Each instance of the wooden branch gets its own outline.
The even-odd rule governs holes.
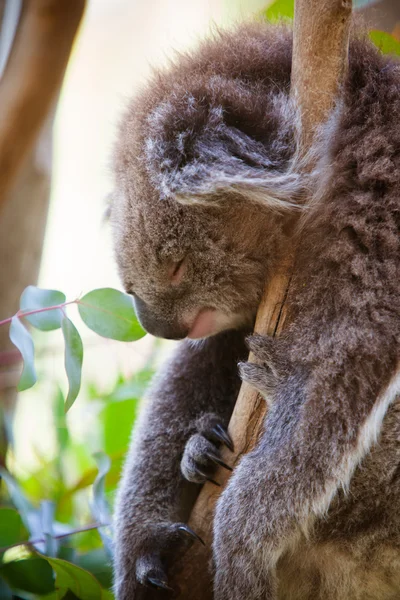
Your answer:
[[[5,201],[7,192],[10,188],[20,167],[29,153],[55,101],[61,85],[75,35],[84,10],[85,0],[25,0],[13,48],[7,66],[0,84],[0,102],[2,115],[0,121],[0,207]]]
[[[333,107],[345,75],[347,64],[348,42],[352,5],[350,0],[297,0],[295,10],[291,94],[300,111],[299,156],[306,156],[318,126],[326,120]],[[229,477],[228,472],[220,467],[216,479],[223,484],[220,489],[209,483],[204,484],[191,514],[189,524],[205,541],[207,545],[194,544],[175,568],[170,581],[173,588],[179,591],[179,598],[189,600],[211,600],[213,596],[212,589],[212,578],[209,567],[211,555],[212,527],[215,504]],[[222,459],[232,465],[236,465],[242,456],[253,448],[261,432],[268,403],[250,386],[243,384],[229,426],[229,431],[235,446],[234,456],[224,448]],[[281,331],[285,320],[285,302],[290,292],[290,277],[294,260],[294,247],[282,259],[281,264],[265,291],[257,316],[255,330],[260,333],[275,336]],[[313,165],[306,162],[304,167],[308,169]]]
[[[352,6],[351,0],[296,0],[295,9],[291,87],[291,94],[296,105],[299,109],[301,126],[300,139],[300,153],[304,154],[311,145],[316,128],[326,120],[335,104],[339,88],[344,79],[347,66],[348,45]]]

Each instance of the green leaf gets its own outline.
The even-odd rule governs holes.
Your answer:
[[[83,357],[83,347],[81,338],[76,328],[70,319],[64,316],[61,324],[65,342],[65,367],[69,385],[69,389],[65,404],[65,412],[67,412],[74,402],[77,397],[80,390],[81,382],[81,376]]]
[[[140,325],[135,315],[132,298],[130,296],[112,288],[104,288],[91,291],[78,301],[78,307],[81,317],[87,326],[100,335],[109,338],[121,341],[134,341],[144,336],[145,332]]]
[[[13,600],[13,597],[11,589],[6,582],[1,576],[0,578],[0,598],[3,600]]]
[[[154,375],[154,370],[145,368],[136,373],[132,378],[127,381],[123,381],[117,384],[115,388],[108,396],[107,401],[121,401],[129,399],[140,399],[148,388],[149,385]]]
[[[35,508],[25,496],[21,490],[18,484],[11,474],[4,468],[0,467],[0,477],[6,482],[9,494],[13,503],[17,509],[25,526],[33,539],[42,537],[42,528],[40,512],[39,510]]]
[[[55,424],[56,434],[58,446],[58,458],[67,447],[69,442],[69,432],[66,419],[65,410],[65,399],[61,389],[58,385],[56,394],[54,398],[53,413]]]
[[[109,508],[105,496],[105,478],[111,467],[111,460],[104,452],[97,452],[93,455],[98,467],[98,473],[93,485],[93,494],[94,498],[93,507],[93,512],[95,517],[100,523],[105,524],[110,523],[110,519]]]
[[[276,0],[266,9],[264,14],[268,20],[272,22],[276,22],[282,19],[294,19],[294,0]]]
[[[10,546],[27,539],[28,534],[22,522],[21,517],[15,509],[6,507],[0,507],[0,549]]]
[[[18,317],[14,316],[12,319],[9,332],[10,339],[20,352],[22,356],[24,364],[21,376],[17,387],[18,391],[23,391],[30,388],[36,383],[37,379],[34,363],[34,344],[31,336]]]
[[[391,54],[395,55],[400,56],[400,43],[390,34],[383,31],[375,30],[369,31],[369,36],[372,42],[380,49],[382,53],[387,54]]]
[[[111,517],[109,507],[105,495],[105,478],[111,467],[111,460],[104,452],[96,452],[94,457],[98,466],[98,474],[93,485],[93,494],[92,513],[95,519],[100,523],[109,526],[111,522]],[[105,549],[109,555],[110,559],[112,556],[112,542],[110,528],[102,527],[98,530],[102,539]]]
[[[55,583],[56,589],[60,591],[62,596],[68,589],[81,600],[112,600],[113,596],[110,592],[104,590],[92,574],[73,564],[61,559],[48,558],[47,560],[52,567],[56,574],[56,579]]]
[[[20,299],[20,311],[28,311],[40,309],[52,306],[56,306],[65,303],[66,299],[65,295],[61,291],[53,290],[41,289],[35,286],[28,286],[23,292]],[[25,317],[33,326],[42,331],[48,331],[57,329],[61,327],[62,311],[58,308],[34,314]]]
[[[104,437],[104,446],[105,452],[109,455],[114,455],[120,453],[125,453],[127,449],[131,435],[132,427],[137,415],[139,401],[135,399],[128,399],[115,402],[108,402],[104,407],[100,414],[100,418],[103,425]]]
[[[15,561],[5,564],[0,567],[0,574],[11,587],[37,594],[46,594],[54,591],[54,582],[53,573],[51,568],[47,561],[41,558],[32,558]]]
[[[113,581],[111,562],[109,557],[104,548],[102,547],[91,551],[80,554],[78,554],[74,562],[79,566],[92,573],[104,588],[111,588]]]

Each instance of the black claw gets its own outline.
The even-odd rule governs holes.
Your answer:
[[[207,452],[206,455],[208,458],[222,467],[232,472],[233,470],[233,468],[228,465],[217,456],[211,453]]]
[[[207,476],[206,479],[211,483],[216,486],[221,487],[221,484],[216,481],[213,479]]]
[[[201,544],[205,545],[205,543],[199,535],[192,530],[189,526],[185,524],[186,525],[179,525],[178,530],[188,535],[196,540],[198,540]]]
[[[149,585],[154,588],[163,590],[171,592],[175,592],[172,588],[168,586],[166,582],[156,577],[150,576],[148,575],[146,578],[146,585]]]
[[[213,429],[212,431],[216,438],[221,442],[227,446],[229,450],[234,451],[234,446],[232,441],[229,435],[224,429],[221,425],[217,424]]]
[[[202,477],[208,481],[219,487],[221,487],[221,484],[220,484],[211,478],[205,473],[198,468],[196,466],[196,472]]]

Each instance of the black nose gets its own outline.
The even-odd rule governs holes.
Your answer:
[[[167,317],[161,317],[155,314],[153,310],[139,297],[135,294],[133,294],[135,309],[138,318],[143,328],[149,333],[157,337],[166,339],[177,340],[185,338],[189,334],[189,329],[180,323],[175,319],[170,319]]]

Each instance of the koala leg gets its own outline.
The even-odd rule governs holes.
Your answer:
[[[290,362],[288,357],[282,365],[279,360],[283,346],[280,342],[258,336],[249,343],[259,361],[257,365],[245,365],[241,369],[244,378],[273,397],[265,422],[265,430],[257,447],[240,461],[218,502],[214,522],[215,600],[276,600],[277,583],[275,579],[276,564],[282,553],[295,544],[300,532],[307,534],[316,518],[325,514],[339,487],[346,489],[356,467],[377,439],[385,412],[400,390],[400,376],[397,369],[397,349],[387,335],[379,337],[379,331],[360,329],[356,333],[367,340],[374,336],[374,352],[367,348],[356,357],[344,347],[340,349],[340,368],[321,368],[321,363]],[[336,361],[338,347],[332,346]],[[382,351],[374,353],[378,343]]]
[[[115,592],[118,600],[146,600],[172,596],[168,580],[168,570],[179,555],[193,542],[199,543],[199,537],[185,524],[200,488],[191,472],[191,460],[200,459],[197,450],[199,440],[208,445],[209,460],[219,460],[217,443],[231,444],[226,429],[240,385],[236,362],[246,355],[244,332],[225,332],[198,345],[182,342],[170,363],[150,391],[148,400],[136,426],[116,501],[115,520]]]

